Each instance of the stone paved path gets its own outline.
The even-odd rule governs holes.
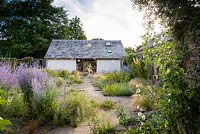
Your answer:
[[[100,91],[98,87],[94,87],[94,85],[92,83],[92,78],[84,77],[84,84],[82,86],[83,89],[85,89],[85,93],[90,97],[95,100],[99,102],[103,102],[103,101],[108,99],[113,101],[114,102],[115,102],[122,105],[128,114],[129,113],[131,112],[130,102],[131,98],[130,97],[120,96],[104,96],[102,92],[103,91]]]
[[[93,86],[92,82],[92,78],[86,77],[84,77],[83,80],[84,82],[81,84],[76,84],[69,87],[67,88],[75,88],[82,92],[86,93],[90,98],[96,100],[98,102],[102,102],[107,99],[109,99],[113,101],[114,102],[122,104],[122,105],[126,111],[127,112],[129,113],[130,111],[130,104],[129,106],[130,101],[130,97],[116,97],[104,96],[101,90],[100,92],[98,88]],[[49,134],[90,134],[90,127],[87,122],[80,124],[78,127],[74,128],[68,126],[62,127],[57,127],[52,130],[44,133]],[[111,119],[114,124],[118,124],[118,120],[114,111],[109,111],[111,116]]]

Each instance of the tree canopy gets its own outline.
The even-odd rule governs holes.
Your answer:
[[[147,124],[143,125],[150,125],[145,131],[149,132],[148,128],[150,128],[157,133],[162,133],[162,129],[164,133],[178,133],[182,134],[193,133],[200,133],[199,125],[200,127],[200,100],[200,84],[199,82],[200,74],[197,68],[200,64],[199,62],[199,58],[200,30],[200,1],[196,0],[131,0],[134,7],[146,11],[146,17],[148,22],[147,28],[146,41],[143,46],[145,47],[143,52],[148,64],[156,65],[159,69],[161,81],[160,84],[161,92],[165,93],[160,99],[157,108],[157,113],[151,118],[157,121],[156,123],[151,121]],[[163,32],[169,34],[170,38],[172,37],[172,40],[167,40],[159,41],[155,39],[154,43],[159,44],[153,48],[149,48],[148,41],[149,37],[151,37],[151,33],[152,25],[156,19],[160,19],[161,24],[165,27]],[[156,128],[159,126],[160,130]]]
[[[52,39],[87,39],[82,29],[82,25],[79,18],[76,17],[71,20],[68,18],[67,13],[62,7],[55,7],[50,4],[54,1],[52,0],[27,0],[23,1],[17,0],[13,0],[11,1],[4,1],[0,3],[0,30],[1,36],[4,40],[0,40],[0,48],[2,48],[0,54],[3,55],[9,54],[11,56],[20,58],[26,56],[30,56],[38,58],[42,58],[47,50],[49,44]],[[79,28],[77,31],[74,27],[74,25]],[[80,36],[74,36],[78,34]]]
[[[174,0],[131,0],[134,8],[145,10],[146,12],[147,19],[151,22],[157,18],[161,19],[162,24],[166,24],[167,28],[171,28],[170,29],[173,33],[174,37],[179,41],[180,45],[188,42],[189,41],[194,43],[199,44],[200,40],[200,12],[200,1],[196,0],[180,0],[182,1]]]
[[[83,29],[82,26],[80,19],[80,17],[79,19],[76,15],[76,17],[71,19],[69,22],[69,32],[70,30],[69,39],[75,40],[74,39],[82,40],[86,40],[87,38],[86,37]]]

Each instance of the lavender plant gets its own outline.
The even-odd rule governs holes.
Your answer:
[[[27,65],[23,64],[21,64],[21,65],[17,67],[16,72],[15,71],[18,81],[18,82],[21,88],[30,88],[34,94],[36,96],[40,95],[43,92],[51,87],[52,85],[49,80],[50,80],[50,76],[48,76],[47,72],[37,68],[38,67],[27,67]]]
[[[13,90],[12,94],[9,93],[11,92],[7,92],[7,102],[5,107],[4,108],[3,112],[9,117],[23,117],[36,118],[44,122],[47,121],[51,121],[54,117],[55,112],[57,108],[58,96],[55,92],[55,88],[53,84],[55,83],[52,78],[52,77],[47,74],[46,70],[42,70],[40,69],[36,66],[29,66],[25,64],[21,64],[18,66],[14,68],[10,65],[5,63],[0,63],[0,87],[2,86],[7,88],[7,89],[11,88],[15,88],[17,90]]]
[[[49,82],[50,78],[47,73],[48,72],[42,71],[41,70],[37,68],[33,68],[31,71],[32,75],[32,81],[31,79],[32,84],[31,82],[32,86],[32,89],[35,95],[39,95],[44,92],[44,91],[49,89],[52,85],[50,81]]]
[[[17,78],[16,77],[15,73],[13,73],[12,69],[10,64],[6,63],[4,63],[0,62],[0,86],[1,86],[8,90],[10,88],[17,88],[19,87]]]
[[[27,66],[24,64],[22,64],[16,68],[16,73],[15,71],[18,81],[19,85],[23,93],[24,99],[25,102],[28,107],[31,111],[30,110],[31,114],[33,111],[32,112],[33,106],[33,94],[31,80],[31,73]]]

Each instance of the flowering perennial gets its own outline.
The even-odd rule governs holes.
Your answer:
[[[41,93],[45,90],[50,88],[50,82],[48,81],[50,76],[48,76],[47,72],[37,68],[38,67],[29,67],[25,64],[22,64],[17,67],[14,69],[12,69],[11,65],[4,63],[0,63],[0,86],[7,88],[7,89],[12,88],[17,88],[15,89],[22,88],[28,88],[32,89],[33,93],[36,95],[40,94]]]

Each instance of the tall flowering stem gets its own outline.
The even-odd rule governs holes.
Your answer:
[[[0,62],[0,86],[3,87],[8,90],[8,89],[13,88],[17,88],[19,87],[17,78],[14,72],[14,70],[12,70],[12,68],[10,64],[6,63],[4,63]]]
[[[0,62],[0,87],[2,87],[8,90],[13,88],[22,90],[24,96],[24,100],[30,110],[33,109],[33,103],[36,98],[36,101],[44,91],[49,89],[52,87],[52,83],[49,81],[51,80],[49,74],[48,76],[47,72],[40,69],[36,66],[28,66],[25,64],[18,65],[14,70],[10,64]]]

